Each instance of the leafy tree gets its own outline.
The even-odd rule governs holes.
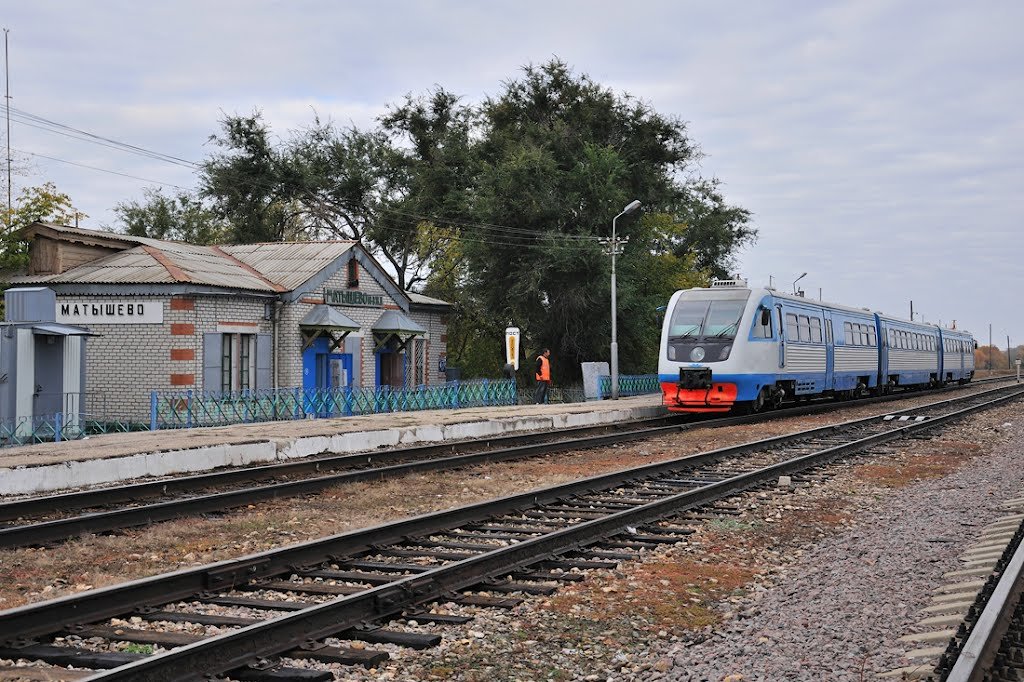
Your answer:
[[[2,210],[3,235],[0,241],[0,272],[5,279],[12,274],[22,271],[28,265],[28,244],[21,236],[20,231],[34,222],[46,222],[64,225],[75,225],[80,219],[88,216],[74,208],[71,198],[67,194],[60,192],[52,182],[47,182],[42,185],[24,188],[15,201],[10,212]]]
[[[52,182],[47,182],[40,186],[28,187],[23,189],[9,211],[5,208],[1,211],[3,232],[0,236],[0,292],[9,288],[9,277],[24,272],[29,262],[28,249],[28,242],[22,238],[21,230],[36,221],[68,225],[77,223],[78,219],[88,216],[75,209],[69,196],[59,191]],[[0,297],[0,317],[4,312],[4,301]]]
[[[222,243],[230,232],[230,226],[199,200],[184,192],[180,192],[174,196],[166,196],[160,190],[148,189],[144,192],[145,200],[141,202],[134,200],[118,203],[113,210],[122,224],[125,233],[134,236],[199,244],[211,244]]]
[[[555,60],[537,67],[526,67],[522,78],[507,82],[500,94],[485,101],[481,111],[480,169],[473,207],[478,227],[463,230],[472,287],[483,300],[484,308],[523,327],[528,350],[552,347],[559,376],[577,375],[579,361],[609,358],[610,325],[608,260],[596,238],[609,235],[612,218],[632,199],[640,199],[648,213],[665,214],[651,222],[619,222],[619,234],[631,239],[619,260],[623,275],[618,282],[622,370],[651,371],[651,352],[638,352],[639,347],[650,348],[657,324],[657,306],[667,301],[670,285],[694,276],[694,266],[711,275],[725,270],[735,249],[755,236],[746,211],[725,205],[713,181],[691,181],[699,153],[681,120],[660,115],[643,102],[612,92]],[[680,223],[664,216],[682,216]]]

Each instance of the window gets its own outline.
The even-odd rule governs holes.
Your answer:
[[[877,346],[876,330],[874,326],[869,326],[868,335],[869,346],[873,347]]]
[[[255,388],[254,383],[256,368],[255,335],[251,334],[222,334],[221,370],[221,390],[225,392],[249,390]]]
[[[811,341],[819,344],[822,340],[821,320],[815,317],[810,319],[811,324],[810,329]]]
[[[753,338],[772,338],[773,334],[771,316],[768,310],[764,308],[758,308],[755,313],[754,323],[752,333]],[[762,315],[766,315],[768,323],[764,324],[761,323]]]
[[[792,341],[798,340],[798,319],[797,315],[790,313],[786,313],[786,334],[787,340]]]
[[[853,336],[852,323],[848,322],[844,322],[844,339],[846,345],[851,345],[854,343]]]
[[[359,285],[359,270],[357,261],[353,256],[348,263],[348,279],[347,284],[348,288],[357,288]]]
[[[798,318],[798,339],[801,341],[810,341],[809,324],[807,316],[801,315]]]

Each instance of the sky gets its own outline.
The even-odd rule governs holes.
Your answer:
[[[441,86],[471,103],[499,93],[503,82],[520,76],[522,66],[557,58],[606,87],[644,100],[662,115],[680,117],[703,153],[699,172],[720,179],[727,201],[751,210],[759,239],[739,254],[736,269],[752,284],[792,290],[795,278],[808,296],[909,318],[911,301],[916,318],[972,331],[982,344],[1007,345],[1024,344],[1024,314],[1016,299],[1024,289],[1020,232],[1024,194],[1024,4],[1016,0],[972,2],[908,0],[718,2],[565,0],[412,1],[109,1],[0,2],[0,23],[8,30],[11,109],[188,161],[199,162],[214,151],[208,141],[225,115],[260,112],[281,139],[318,117],[364,128],[405,96]],[[14,192],[52,180],[85,215],[81,227],[116,229],[114,205],[140,199],[146,187],[194,189],[197,181],[190,167],[92,144],[31,126],[22,115],[11,122],[11,148],[28,167],[13,179]]]

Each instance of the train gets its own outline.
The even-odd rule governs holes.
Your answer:
[[[664,404],[670,411],[688,413],[734,412],[752,413],[776,407],[785,402],[824,397],[848,399],[900,390],[933,387],[969,382],[974,377],[974,351],[978,344],[969,332],[897,318],[880,312],[807,299],[800,294],[789,295],[770,287],[751,289],[743,279],[715,280],[707,287],[675,291],[666,308],[661,337],[658,372]]]

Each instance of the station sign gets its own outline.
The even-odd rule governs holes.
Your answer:
[[[381,307],[385,304],[383,295],[379,295],[367,294],[359,291],[324,288],[324,303],[332,305],[341,305],[371,307]]]
[[[161,324],[163,320],[163,301],[159,299],[117,298],[101,297],[91,298],[85,297],[77,298],[58,299],[56,303],[55,322],[72,325],[97,324]]]
[[[513,365],[515,370],[518,371],[519,367],[520,329],[516,327],[508,327],[505,331],[505,341],[506,363]]]

